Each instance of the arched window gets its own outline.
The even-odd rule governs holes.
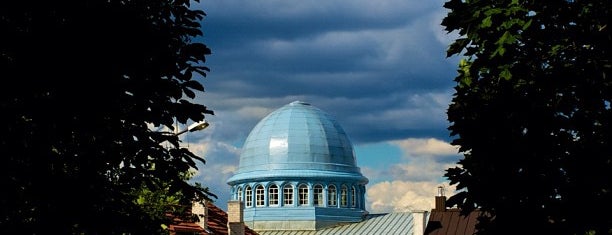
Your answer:
[[[314,206],[324,206],[323,189],[324,188],[320,185],[315,185],[313,189],[314,195]]]
[[[335,186],[336,185],[329,185],[328,188],[328,206],[336,206],[337,204],[337,190]]]
[[[344,185],[342,185],[340,195],[340,204],[342,207],[346,207],[347,205],[347,199],[348,190],[346,186]]]
[[[245,203],[246,207],[251,207],[252,205],[253,199],[252,190],[250,186],[246,186],[245,191],[246,199]]]
[[[351,188],[351,207],[355,207],[357,202],[356,191],[355,187],[353,185]]]
[[[264,187],[262,185],[258,185],[256,188],[256,206],[264,206]]]
[[[286,205],[293,205],[293,193],[294,193],[292,185],[288,184],[284,186],[283,191],[284,194],[283,195],[284,200],[283,204]]]
[[[237,196],[236,200],[242,201],[243,200],[242,195],[242,188],[240,187],[238,187],[237,192]]]
[[[308,193],[308,188],[306,185],[302,184],[303,185],[300,185],[298,189],[299,197],[299,205],[308,205],[308,197],[309,191]]]
[[[279,197],[278,186],[276,185],[272,185],[269,187],[268,194],[269,205],[278,205],[278,195]]]

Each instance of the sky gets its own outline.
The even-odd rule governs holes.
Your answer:
[[[449,197],[454,190],[443,176],[447,168],[455,166],[460,157],[455,146],[448,144],[452,139],[447,128],[446,110],[452,97],[458,57],[446,58],[446,49],[457,34],[448,34],[440,24],[447,11],[443,8],[444,0],[421,1],[417,0],[334,0],[318,1],[274,0],[203,0],[192,7],[204,10],[207,15],[202,22],[204,35],[195,40],[206,44],[212,51],[205,63],[211,70],[206,77],[198,78],[206,90],[198,95],[195,101],[213,110],[215,115],[205,117],[212,125],[204,130],[183,135],[184,143],[192,151],[207,160],[192,180],[202,183],[218,196],[214,203],[225,210],[230,196],[226,181],[237,169],[242,144],[253,127],[265,116],[284,105],[297,100],[307,102],[334,116],[347,133],[354,146],[358,166],[369,181],[366,187],[366,208],[371,214],[418,209],[429,210],[433,208],[438,186],[444,186]]]

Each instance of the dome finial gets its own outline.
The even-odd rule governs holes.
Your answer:
[[[290,105],[310,105],[309,103],[297,100],[292,102],[291,101]]]

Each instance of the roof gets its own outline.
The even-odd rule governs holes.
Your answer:
[[[461,211],[458,209],[448,209],[444,210],[432,210],[425,231],[425,235],[470,235],[476,233],[476,225],[478,221],[477,219],[482,212],[478,210],[473,211],[467,215],[461,215]]]
[[[207,225],[207,229],[200,227],[196,222],[186,221],[182,221],[175,218],[176,223],[169,226],[169,231],[171,235],[179,233],[186,233],[202,235],[212,234],[219,235],[227,235],[228,233],[227,223],[228,219],[226,212],[219,208],[211,202],[208,202],[207,205],[208,212]],[[245,235],[257,235],[257,233],[246,226],[245,227]]]
[[[339,177],[343,180],[367,183],[367,179],[361,173],[357,166],[353,146],[344,130],[331,115],[307,103],[295,101],[274,111],[262,119],[252,130],[245,141],[240,158],[238,171],[227,182],[232,185],[248,182],[254,179],[263,180],[311,177],[328,179]]]
[[[214,204],[209,202],[207,205],[208,207],[208,211],[209,215],[208,220],[208,228],[211,232],[208,234],[228,234],[227,224],[228,220],[228,216],[226,212],[214,205]],[[251,229],[245,226],[245,235],[257,235],[257,233]]]
[[[324,229],[316,231],[313,230],[309,231],[260,231],[259,235],[369,235],[373,234],[396,235],[413,234],[414,220],[412,213],[408,212],[393,212],[395,213],[371,215],[364,221],[357,223],[353,223]]]
[[[195,223],[187,222],[179,222],[178,224],[174,224],[169,226],[169,231],[170,235],[187,233],[196,235],[203,235],[210,234],[205,231],[205,230]]]

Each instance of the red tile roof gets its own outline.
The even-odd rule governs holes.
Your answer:
[[[228,216],[226,212],[221,209],[217,207],[212,203],[207,204],[209,214],[208,221],[208,229],[213,232],[210,234],[228,234],[227,223]],[[257,235],[257,233],[246,226],[245,227],[245,235]]]
[[[192,234],[203,235],[210,234],[207,232],[201,227],[195,223],[187,222],[181,222],[178,224],[174,224],[169,226],[169,231],[170,235],[173,235],[187,233]]]
[[[174,235],[178,233],[184,233],[186,232],[201,235],[213,234],[218,235],[228,235],[227,220],[227,213],[215,205],[211,202],[208,202],[207,205],[208,212],[207,225],[207,229],[202,228],[195,222],[185,221],[175,218],[175,223],[169,226],[170,235]],[[245,226],[245,235],[257,235],[257,233],[249,228]]]

